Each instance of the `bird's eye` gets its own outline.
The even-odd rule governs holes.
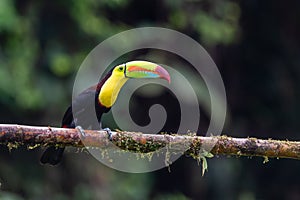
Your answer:
[[[123,71],[124,68],[123,67],[119,67],[119,71]]]

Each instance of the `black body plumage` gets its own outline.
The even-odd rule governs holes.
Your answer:
[[[107,112],[111,109],[102,105],[98,100],[98,96],[102,87],[105,82],[112,74],[112,70],[107,73],[105,77],[100,80],[98,84],[89,88],[85,90],[81,93],[73,100],[72,105],[69,106],[64,115],[62,121],[62,126],[60,127],[67,128],[75,128],[76,126],[80,126],[84,129],[92,129],[94,130],[101,129],[101,120],[102,114]],[[49,146],[45,151],[41,157],[40,162],[43,164],[47,164],[56,165],[61,162],[63,154],[65,148],[61,147]],[[92,115],[95,113],[95,116]]]

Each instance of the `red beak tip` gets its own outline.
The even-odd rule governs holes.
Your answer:
[[[158,65],[156,69],[156,70],[160,76],[162,78],[168,81],[169,85],[171,82],[170,76],[168,72],[169,71],[167,71],[162,67]]]
[[[169,76],[165,78],[168,82],[170,84],[171,84],[171,80]]]

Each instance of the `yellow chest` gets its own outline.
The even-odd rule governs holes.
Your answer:
[[[106,107],[111,107],[115,102],[120,91],[120,90],[125,83],[128,79],[120,76],[111,76],[111,77],[107,79],[107,80],[102,87],[99,94],[98,99],[100,103]]]

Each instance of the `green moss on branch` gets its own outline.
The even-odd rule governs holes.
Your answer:
[[[188,135],[143,134],[139,132],[113,132],[111,141],[109,139],[106,131],[85,130],[85,136],[83,139],[77,129],[70,129],[45,127],[0,124],[0,144],[7,145],[10,149],[15,148],[21,145],[27,145],[29,150],[39,146],[47,146],[51,145],[60,146],[70,146],[82,148],[85,147],[92,147],[109,148],[111,142],[122,150],[143,153],[147,153],[154,152],[162,148],[166,148],[174,154],[183,153],[197,159],[205,152],[210,152],[214,155],[258,156],[265,158],[281,158],[300,159],[300,141],[265,140],[254,138],[234,138],[226,136],[216,136],[208,137]]]

